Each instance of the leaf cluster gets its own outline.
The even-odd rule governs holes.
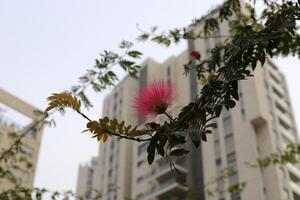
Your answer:
[[[79,110],[81,106],[81,101],[79,100],[75,97],[68,93],[53,93],[52,95],[47,98],[48,102],[49,101],[48,105],[49,104],[45,111],[47,112],[51,110],[51,109],[65,107],[69,107],[75,110]]]

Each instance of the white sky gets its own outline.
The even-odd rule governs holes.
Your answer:
[[[138,33],[136,26],[137,22],[144,29],[148,30],[150,26],[157,25],[163,30],[184,26],[190,23],[192,19],[199,17],[213,6],[219,4],[222,0],[212,0],[208,1],[198,0],[143,0],[128,0],[124,1],[110,0],[28,0],[24,1],[16,0],[0,0],[0,87],[9,91],[41,109],[46,108],[46,97],[52,93],[68,89],[77,83],[77,78],[84,73],[86,69],[94,65],[94,60],[104,49],[111,50],[116,50],[121,39],[134,40]],[[36,177],[35,186],[56,190],[75,189],[79,163],[85,163],[97,154],[99,144],[86,133],[79,133],[84,130],[85,122],[81,117],[69,111],[64,117],[57,116],[57,128],[45,128],[40,154]],[[299,60],[291,58],[285,58],[276,61],[287,77],[294,110],[298,124],[300,120],[300,92],[299,88],[300,83],[299,76],[300,71]],[[161,61],[172,55],[177,54],[185,48],[186,43],[169,49],[147,44],[139,46],[146,56]],[[91,94],[95,108],[88,112],[90,116],[95,118],[101,116],[101,106],[104,94]]]

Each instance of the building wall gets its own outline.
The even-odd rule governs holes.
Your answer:
[[[235,153],[235,167],[238,173],[237,178],[238,182],[247,182],[247,186],[241,195],[241,199],[292,199],[295,193],[300,194],[292,182],[293,188],[289,187],[290,183],[283,179],[288,179],[286,167],[271,166],[262,170],[258,168],[251,168],[244,163],[256,163],[257,158],[263,158],[274,153],[279,153],[284,151],[283,144],[293,144],[297,143],[297,132],[285,80],[283,75],[271,61],[267,61],[263,68],[261,66],[257,66],[254,77],[239,83],[240,94],[242,95],[240,102],[232,111],[223,113],[217,121],[218,125],[219,139],[212,135],[208,140],[213,140],[215,141],[206,143],[202,146],[204,165],[204,179],[207,184],[212,178],[217,176],[221,168],[228,167],[228,156],[231,156],[226,148],[226,139],[235,147],[230,149]],[[224,41],[227,37],[221,38],[217,37],[208,39],[198,39],[194,41],[189,45],[190,51],[195,49],[201,52],[202,58],[209,56],[209,50],[219,43]],[[232,139],[228,139],[224,125],[224,115],[231,115]],[[229,35],[228,25],[225,22],[220,25],[220,30],[212,35]],[[225,184],[217,183],[210,186],[211,191],[221,186],[226,189],[229,184],[225,182]],[[230,199],[228,194],[222,195],[209,198],[207,195],[206,198],[213,199],[223,198]],[[198,31],[202,30],[203,26],[200,22],[193,30],[197,33]],[[296,175],[299,171],[299,164],[294,164],[294,171]],[[216,150],[221,152],[220,155],[215,155]],[[198,94],[202,87],[198,86]],[[298,180],[296,184],[300,184],[300,180]],[[296,168],[298,168],[298,172],[296,173]],[[215,15],[212,11],[211,15]]]
[[[43,127],[42,123],[37,125],[35,130],[31,130],[22,140],[22,144],[20,152],[14,161],[9,161],[8,163],[10,167],[13,163],[19,165],[19,169],[12,170],[12,168],[8,167],[13,173],[16,178],[21,185],[25,187],[32,188],[33,186],[35,173],[37,166],[37,162],[42,134]],[[0,103],[5,106],[9,107],[17,112],[22,114],[31,119],[31,123],[24,127],[20,129],[15,126],[8,125],[7,123],[4,123],[5,119],[5,116],[2,116],[4,119],[0,120],[0,147],[1,151],[10,147],[11,141],[9,134],[13,132],[17,134],[22,134],[31,124],[38,120],[42,117],[38,109],[34,107],[13,95],[4,90],[0,88]],[[12,187],[12,184],[2,179],[0,182],[0,191],[2,191],[11,187]],[[29,163],[33,164],[31,168],[28,168],[24,162],[20,162],[21,157],[26,159]],[[8,164],[3,162],[1,166]],[[17,121],[12,123],[18,123]]]
[[[97,168],[97,182],[95,185],[100,191],[104,195],[102,199],[107,200],[123,199],[131,196],[132,164],[132,155],[133,141],[122,140],[112,137],[105,143],[101,143],[99,153]],[[133,125],[137,125],[136,113],[134,107],[134,99],[138,89],[138,80],[134,77],[127,77],[121,81],[105,99],[103,106],[103,116],[107,116],[111,118],[115,118],[120,121],[123,120],[127,123]]]
[[[219,191],[216,195],[212,196],[205,192],[205,199],[220,200],[250,200],[254,199],[259,200],[299,200],[300,192],[300,164],[289,164],[285,166],[272,166],[262,169],[248,165],[257,163],[257,159],[276,153],[283,152],[288,144],[294,144],[299,141],[286,83],[283,75],[271,61],[267,61],[263,68],[258,65],[253,78],[239,82],[240,100],[235,108],[230,111],[224,110],[219,118],[215,120],[218,126],[208,138],[208,142],[202,142],[200,148],[196,149],[188,142],[191,152],[188,156],[175,161],[175,165],[181,174],[171,170],[166,159],[157,156],[151,167],[147,162],[147,143],[130,142],[121,140],[117,148],[127,149],[118,154],[114,153],[114,147],[109,150],[109,144],[117,139],[114,138],[101,146],[99,157],[104,162],[99,169],[104,172],[100,188],[107,188],[108,183],[105,177],[112,165],[108,162],[108,157],[115,155],[119,158],[117,179],[115,180],[120,188],[116,198],[121,200],[125,190],[134,199],[140,200],[165,199],[184,199],[191,195],[196,195],[196,199],[201,199],[201,180],[208,191]],[[147,59],[140,66],[144,66],[139,75],[139,79],[135,79],[129,85],[128,81],[131,77],[125,78],[112,92],[106,99],[104,103],[104,116],[115,117],[113,108],[117,101],[113,97],[115,92],[121,88],[130,90],[128,98],[132,103],[132,98],[137,95],[138,90],[149,83],[163,79],[173,84],[177,92],[175,101],[168,110],[171,115],[175,115],[201,91],[201,81],[197,80],[192,72],[187,77],[183,75],[183,65],[189,62],[189,52],[193,50],[199,51],[203,59],[208,57],[212,48],[228,39],[225,37],[213,37],[215,38],[199,39],[189,42],[189,49],[177,56],[173,56],[162,63],[158,63],[151,59]],[[149,120],[160,122],[167,119],[163,116],[158,116],[154,119],[140,119],[134,113],[132,104],[127,105],[118,103],[124,115],[117,116],[135,125],[141,125]],[[231,195],[226,191],[230,186],[244,182],[248,184],[241,194]],[[229,35],[229,26],[225,23],[221,23],[219,31],[214,32],[213,36],[224,36]],[[217,181],[216,178],[220,177],[223,171],[230,168],[237,171],[224,181]],[[196,33],[204,28],[201,20],[195,27],[188,27]],[[130,175],[124,183],[124,173]],[[215,15],[214,10],[207,17]],[[124,147],[127,142],[131,144]]]
[[[86,200],[91,200],[96,198],[100,193],[99,189],[97,186],[97,181],[99,180],[97,172],[100,172],[97,168],[98,162],[97,164],[98,160],[96,157],[91,159],[90,163],[89,163],[85,165],[80,165],[79,167],[77,181],[76,191],[76,195],[85,199]]]

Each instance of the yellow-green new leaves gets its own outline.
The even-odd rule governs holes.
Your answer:
[[[124,121],[119,122],[115,119],[110,119],[107,117],[102,118],[104,119],[99,119],[99,121],[90,121],[87,125],[87,130],[91,132],[94,136],[92,137],[96,137],[98,141],[103,141],[103,142],[107,141],[109,135],[113,135],[121,138],[125,138],[129,139],[130,138],[134,138],[135,136],[139,136],[143,134],[143,131],[139,130],[137,130],[137,127],[133,127],[130,125],[126,126]]]
[[[90,132],[95,136],[92,137],[96,137],[98,141],[101,141],[106,142],[108,138],[108,132],[106,128],[103,124],[102,122],[101,124],[101,118],[98,123],[98,121],[92,121],[88,123],[87,122],[87,127]]]
[[[68,93],[54,93],[46,99],[50,102],[48,102],[48,106],[45,111],[47,112],[52,109],[55,108],[67,107],[71,108],[75,110],[79,110],[81,106],[81,102],[75,97]]]

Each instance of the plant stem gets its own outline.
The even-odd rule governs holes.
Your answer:
[[[176,122],[175,121],[165,110],[164,113],[172,122]]]
[[[146,138],[144,139],[136,137],[137,138],[128,136],[125,135],[122,135],[118,133],[113,132],[106,130],[108,134],[116,136],[121,138],[126,139],[132,140],[140,142],[144,141],[148,141],[152,139],[150,138]],[[77,110],[74,110],[90,122],[92,122],[92,120],[83,113],[81,111]]]

